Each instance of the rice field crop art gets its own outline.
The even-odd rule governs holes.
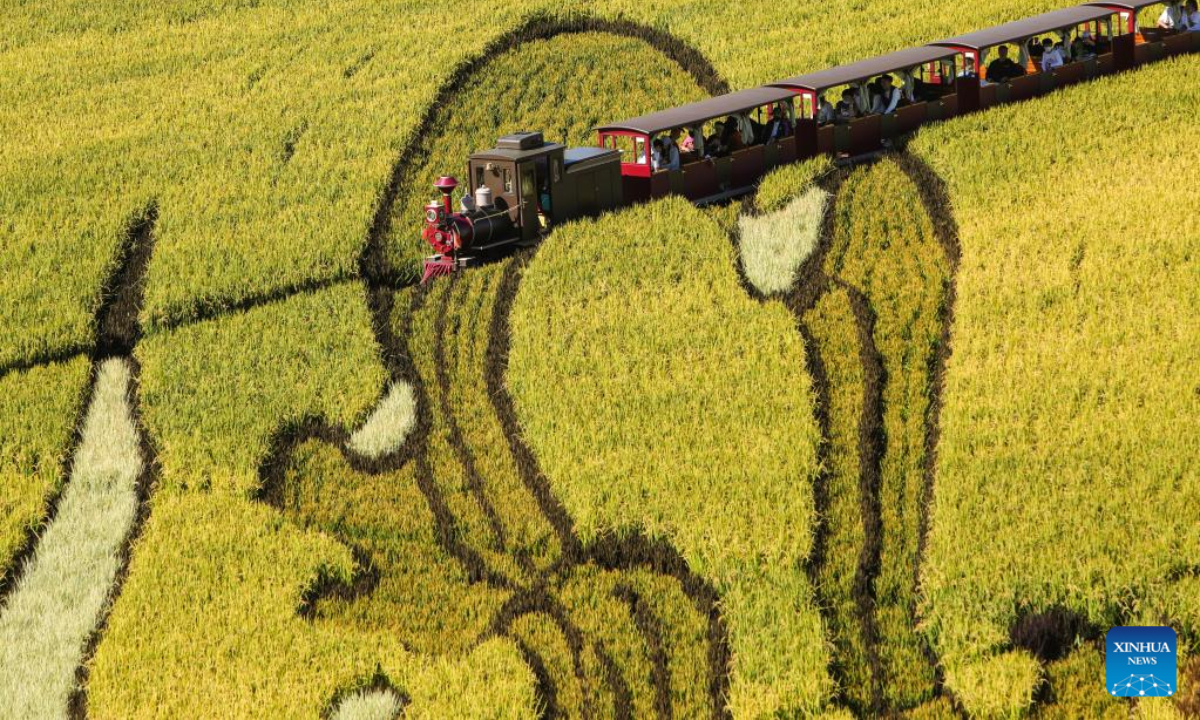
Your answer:
[[[82,3],[25,3],[0,16],[0,561],[0,716],[63,718],[992,718],[1182,718],[1200,715],[1200,661],[1196,657],[1195,336],[1194,127],[1196,54],[1185,6],[1063,6],[1036,0],[850,6],[768,2],[523,0],[505,7],[427,2]],[[1173,698],[1121,699],[1106,691],[1104,629],[1117,624],[1171,625],[1179,641]],[[899,80],[903,108],[822,124],[817,96],[867,95],[885,73]],[[1006,42],[1014,52],[1035,34],[1063,64],[1008,83],[980,73]]]

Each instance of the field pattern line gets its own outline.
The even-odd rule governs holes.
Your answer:
[[[953,214],[953,207],[945,180],[918,155],[902,148],[894,156],[898,166],[914,184],[949,266],[948,280],[941,312],[941,329],[936,351],[929,359],[930,397],[925,420],[925,450],[916,559],[913,570],[914,597],[920,597],[920,574],[923,563],[929,528],[929,512],[932,504],[936,477],[941,408],[944,400],[947,366],[952,350],[952,332],[957,291],[957,276],[962,254],[958,225]],[[941,695],[944,685],[944,673],[935,650],[925,635],[917,633],[927,657],[935,671],[936,691]],[[912,620],[915,628],[917,619],[914,606]]]
[[[102,583],[106,586],[83,635],[78,638],[78,650],[71,668],[68,692],[62,713],[74,718],[86,718],[88,665],[107,625],[108,618],[126,579],[133,547],[139,539],[150,510],[149,497],[157,477],[157,452],[146,430],[140,408],[140,366],[131,353],[142,334],[138,318],[142,303],[146,270],[153,253],[158,207],[153,201],[129,223],[113,273],[104,283],[94,322],[96,341],[90,353],[92,365],[62,473],[65,480],[50,500],[41,535],[33,532],[19,551],[0,586],[0,618],[7,618],[12,607],[7,602],[27,587],[38,588],[42,554],[53,553],[57,537],[72,529],[60,523],[79,519],[78,499],[99,488],[95,483],[117,482],[126,473],[129,497],[108,494],[109,502],[130,502],[129,515],[103,555],[111,558],[111,572]],[[117,458],[104,455],[114,448],[89,445],[89,437],[109,429],[130,448],[125,455],[136,455],[137,467],[116,468]],[[42,586],[40,602],[53,602],[53,596],[86,572],[72,572],[70,577],[60,578],[57,587]],[[100,401],[111,415],[124,409],[124,418],[116,417],[116,428],[104,428]],[[106,529],[101,523],[85,531],[94,535]],[[79,611],[84,605],[82,600],[70,610]],[[66,515],[59,515],[65,506],[71,508]]]

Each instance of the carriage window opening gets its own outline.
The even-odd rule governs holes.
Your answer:
[[[607,135],[605,141],[606,148],[619,150],[621,162],[627,164],[647,164],[646,138],[626,135]]]
[[[475,188],[478,188],[484,186],[484,168],[480,166],[476,166],[475,171]]]
[[[556,157],[552,162],[552,181],[556,183],[561,181],[562,171],[562,160]]]
[[[502,171],[502,183],[505,193],[513,193],[512,179],[508,168],[504,168]]]

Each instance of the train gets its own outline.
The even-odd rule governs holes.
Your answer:
[[[461,184],[454,176],[442,176],[433,185],[442,195],[426,205],[422,238],[435,252],[425,259],[422,283],[536,242],[559,223],[674,194],[701,205],[726,201],[753,192],[759,180],[773,168],[826,153],[852,159],[872,156],[923,124],[1029,98],[1088,79],[1130,69],[1175,54],[1200,51],[1200,32],[1179,33],[1139,27],[1137,14],[1163,0],[1106,0],[1053,11],[924,45],[596,127],[597,146],[571,148],[546,140],[539,131],[501,136],[493,149],[470,154],[457,210],[452,199]],[[868,84],[876,78],[899,75],[903,101],[890,112],[872,112],[845,122],[829,122],[826,94],[866,99]],[[1068,46],[1081,41],[1089,51],[1044,71],[1034,61],[1043,35]],[[708,130],[721,121],[738,123],[744,140],[741,147],[713,155],[703,147]],[[990,50],[1015,45],[1024,75],[989,79],[987,60]],[[691,137],[691,147],[675,142],[680,153],[678,169],[656,169],[652,149],[658,137]],[[786,113],[788,133],[766,137],[764,130],[779,113]]]

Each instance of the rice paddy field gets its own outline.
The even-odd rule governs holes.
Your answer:
[[[1187,718],[1200,710],[1200,193],[1198,53],[925,127],[868,161],[847,164],[824,157],[772,171],[749,196],[703,209],[674,197],[563,224],[534,247],[420,286],[421,212],[437,176],[462,173],[466,155],[523,128],[572,145],[591,145],[593,126],[1062,7],[1047,0],[911,3],[520,0],[503,7],[429,2],[59,2],[8,2],[0,13],[0,649],[1,718],[767,718]],[[1172,698],[1114,699],[1105,689],[1104,631],[1115,625],[1171,625],[1179,636],[1179,678]]]

